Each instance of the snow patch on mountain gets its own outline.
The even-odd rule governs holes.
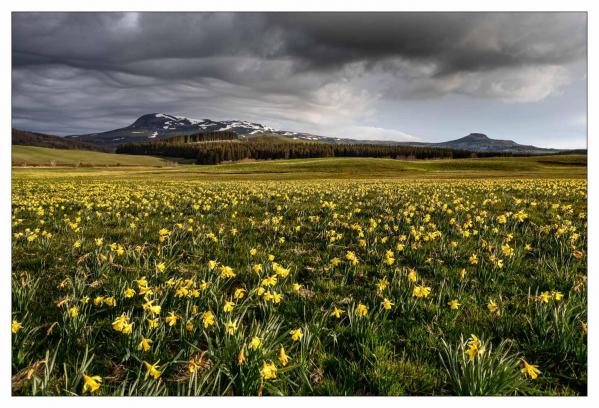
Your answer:
[[[308,134],[276,129],[270,126],[242,120],[226,120],[220,121],[208,119],[196,119],[162,113],[151,113],[140,116],[131,125],[105,132],[85,135],[75,135],[67,137],[78,137],[83,140],[102,145],[110,145],[116,147],[119,143],[136,142],[147,140],[160,140],[175,136],[204,132],[223,131],[233,131],[242,139],[263,133],[269,133],[289,137],[296,137],[303,140],[320,141],[328,138]]]

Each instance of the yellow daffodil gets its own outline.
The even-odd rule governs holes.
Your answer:
[[[96,375],[94,376],[89,376],[85,374],[83,374],[83,382],[84,380],[83,388],[82,392],[84,393],[88,391],[92,393],[96,392],[101,386],[102,379],[101,377]]]
[[[251,340],[249,346],[250,349],[256,350],[260,347],[262,343],[260,338],[256,336],[254,336]]]
[[[229,313],[233,311],[235,306],[235,303],[231,301],[225,301],[224,308],[223,306],[223,310],[225,313]]]
[[[532,365],[527,362],[523,360],[522,359],[523,367],[521,370],[521,372],[528,376],[532,379],[536,379],[541,372],[538,368],[538,366],[536,365]]]
[[[412,282],[416,282],[417,280],[417,273],[414,269],[410,268],[408,268],[409,273],[408,274],[408,279]]]
[[[279,354],[278,358],[280,363],[283,367],[287,366],[289,359],[288,355],[286,354],[283,345],[280,346]]]
[[[479,338],[473,334],[471,334],[471,336],[468,341],[467,344],[468,348],[467,353],[468,355],[470,360],[473,360],[478,354],[482,354],[485,350]]]
[[[21,323],[15,320],[12,320],[11,329],[12,333],[15,334],[23,327]]]
[[[301,328],[299,328],[290,331],[291,337],[293,341],[298,341],[302,338],[303,334]]]
[[[241,288],[237,288],[234,293],[234,299],[239,300],[244,298],[246,291],[245,289]]]
[[[151,301],[147,301],[143,306],[143,309],[148,312],[154,315],[156,315],[160,314],[161,310],[161,306],[159,305],[155,305],[153,304],[154,300],[149,300]]]
[[[137,350],[142,350],[146,352],[150,350],[153,342],[151,339],[148,339],[143,336],[141,336],[141,340],[139,344],[138,345]]]
[[[361,303],[356,307],[356,314],[360,317],[365,317],[368,313],[368,307],[365,305]]]
[[[238,355],[238,365],[242,365],[245,364],[246,360],[247,360],[245,355],[244,346],[242,346]]]
[[[335,317],[335,318],[339,319],[344,312],[344,311],[340,309],[335,306],[334,307],[332,313],[331,311],[331,316]]]
[[[232,335],[236,331],[237,327],[233,322],[229,321],[225,324],[225,329],[227,334]]]
[[[461,304],[459,302],[457,299],[453,299],[448,302],[448,304],[451,310],[457,310]]]
[[[159,323],[159,318],[154,318],[156,319],[147,319],[148,324],[150,329],[153,329],[158,327]]]
[[[158,364],[159,360],[155,363],[151,364],[147,362],[143,362],[146,368],[146,374],[144,378],[145,379],[149,378],[147,377],[151,375],[154,379],[158,379],[161,375],[161,371],[158,369],[160,368]]]
[[[177,323],[178,319],[178,317],[172,310],[165,319],[165,321],[169,326],[173,326]]]
[[[272,362],[268,363],[267,364],[264,360],[262,368],[260,370],[260,375],[263,380],[270,380],[276,378],[277,374],[277,367]]]
[[[124,334],[130,334],[132,333],[133,323],[125,323],[121,332]]]
[[[420,286],[415,286],[413,289],[413,293],[411,294],[415,297],[420,298],[425,298],[429,296],[431,292],[431,288],[430,287]]]
[[[123,314],[117,318],[112,324],[113,329],[117,331],[122,332],[126,325],[129,321],[129,317],[125,314]]]
[[[358,259],[356,255],[353,251],[348,251],[346,254],[345,258],[349,261],[350,261],[352,265],[355,265],[359,263]]]
[[[478,256],[476,254],[472,254],[469,258],[469,263],[472,265],[474,265],[478,264]]]
[[[220,268],[220,272],[222,277],[227,278],[232,278],[236,276],[236,274],[231,267],[222,265]]]
[[[549,293],[548,291],[543,291],[539,296],[539,301],[541,301],[543,303],[548,303],[549,301],[552,297]]]
[[[494,313],[498,314],[499,313],[499,309],[497,304],[496,303],[493,299],[490,299],[487,305],[487,307],[490,313]]]
[[[206,311],[208,312],[204,312],[202,317],[203,321],[204,328],[207,328],[215,324],[215,319],[213,313],[210,311]]]

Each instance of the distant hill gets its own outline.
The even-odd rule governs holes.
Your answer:
[[[33,146],[51,148],[75,150],[85,150],[106,152],[110,150],[109,148],[75,140],[57,136],[20,130],[12,128],[12,145],[18,145]]]
[[[496,152],[500,153],[504,152],[526,154],[548,154],[561,152],[557,149],[543,148],[530,145],[522,145],[510,140],[504,140],[492,139],[481,133],[472,133],[467,136],[455,140],[439,143],[432,144],[433,146],[453,149],[474,151],[475,152]]]

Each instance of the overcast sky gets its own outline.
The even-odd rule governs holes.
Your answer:
[[[253,121],[282,130],[303,131],[321,135],[359,139],[445,141],[479,131],[491,137],[546,147],[586,148],[587,48],[587,18],[583,13],[16,13],[12,17],[12,107],[13,127],[59,135],[91,133],[127,126],[142,114],[155,112],[218,120],[235,119]]]

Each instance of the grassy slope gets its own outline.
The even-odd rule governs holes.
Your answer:
[[[583,178],[587,175],[586,156],[547,156],[541,157],[411,161],[364,158],[342,158],[308,159],[248,162],[210,166],[201,166],[187,165],[159,169],[147,167],[127,168],[85,168],[27,169],[15,168],[13,174],[18,177],[65,177],[74,176],[130,178],[163,178],[185,180],[244,179],[248,180],[261,179],[265,180],[272,179],[367,178],[468,178],[491,177],[552,177]],[[128,156],[134,159],[150,161],[145,166],[165,164],[161,159],[143,156]],[[123,165],[124,155],[116,155]]]
[[[149,156],[125,155],[88,151],[59,149],[31,146],[22,146],[16,145],[12,147],[12,159],[13,165],[20,165],[24,164],[28,165],[49,166],[53,160],[57,166],[73,166],[78,164],[86,166],[115,166],[119,165],[124,166],[164,166],[169,159]]]

